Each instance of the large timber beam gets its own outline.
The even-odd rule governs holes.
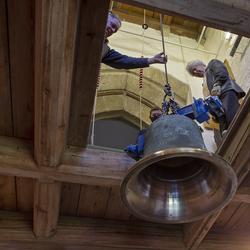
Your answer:
[[[32,146],[30,141],[9,137],[0,136],[0,175],[17,176],[37,179],[42,181],[46,180],[50,183],[54,181],[99,186],[105,186],[109,187],[114,186],[119,186],[121,181],[127,173],[128,169],[132,167],[135,161],[122,152],[109,151],[98,147],[89,148],[67,147],[62,157],[62,164],[55,169],[44,166],[38,168],[32,157]],[[250,188],[244,186],[239,188],[233,200],[236,202],[250,203]],[[250,162],[248,162],[247,168],[250,169]]]
[[[10,137],[4,137],[0,136],[0,175],[25,177],[32,178],[43,181],[45,180],[74,183],[90,185],[109,186],[119,186],[121,181],[126,174],[128,169],[136,162],[124,153],[116,152],[95,148],[88,148],[68,147],[62,157],[62,164],[55,168],[53,168],[46,166],[41,166],[38,168],[36,163],[33,158],[32,149],[32,143],[26,140],[22,140]]]
[[[215,0],[202,0],[204,1],[196,0],[134,0],[118,0],[122,2],[129,4],[138,6],[143,8],[161,12],[168,15],[177,15],[181,16],[198,21],[206,25],[216,28],[229,31],[238,34],[248,37],[250,37],[250,32],[249,28],[250,24],[250,12],[244,9],[237,5],[237,1],[230,5],[225,3],[219,2]],[[241,2],[249,2],[245,0]]]
[[[58,0],[44,1],[36,0],[35,5],[35,127],[34,150],[34,157],[39,167],[46,166],[50,168],[54,168],[61,163],[61,158],[66,142],[66,138],[69,116],[70,97],[75,49],[75,40],[77,27],[78,13],[78,1],[70,0],[56,1]],[[60,199],[60,183],[54,181],[36,180],[34,192],[34,210],[33,226],[34,234],[38,237],[47,237],[53,235],[56,230],[59,213]]]
[[[250,166],[250,156],[249,152],[250,144],[250,113],[249,109],[250,103],[250,93],[249,91],[238,113],[230,127],[228,132],[218,149],[216,152],[229,162],[235,171],[238,178],[238,183],[240,184],[248,174]],[[221,212],[206,218],[200,221],[188,224],[184,228],[184,240],[188,249],[197,249],[202,241],[205,237],[213,225]]]
[[[79,23],[77,42],[74,76],[74,80],[72,88],[70,119],[68,140],[68,144],[76,146],[85,146],[87,142],[92,115],[96,89],[97,79],[99,72],[101,59],[101,55],[109,6],[109,0],[88,0],[84,1],[81,1]]]

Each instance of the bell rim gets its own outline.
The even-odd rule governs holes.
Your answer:
[[[148,221],[157,223],[168,224],[176,224],[187,223],[199,220],[208,216],[213,215],[221,210],[231,201],[237,190],[238,183],[236,174],[233,169],[227,161],[217,154],[203,149],[198,148],[184,147],[180,147],[176,148],[170,148],[158,151],[146,156],[142,159],[137,162],[129,169],[127,174],[122,181],[120,185],[120,193],[121,199],[123,203],[130,212],[138,218]],[[231,189],[228,195],[224,201],[219,205],[212,210],[208,212],[204,215],[198,215],[193,217],[189,219],[174,220],[159,219],[152,217],[143,215],[139,213],[135,210],[131,208],[125,194],[126,194],[126,186],[130,178],[134,173],[139,172],[160,159],[163,160],[176,157],[176,156],[180,157],[181,156],[192,156],[196,158],[202,159],[212,163],[217,166],[220,165],[224,169],[224,173],[228,176],[232,178],[232,183]]]

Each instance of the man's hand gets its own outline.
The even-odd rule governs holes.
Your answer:
[[[220,96],[221,94],[221,84],[217,82],[215,83],[214,84],[211,91],[211,95],[214,96]]]
[[[162,64],[167,63],[168,60],[167,55],[164,57],[164,53],[163,52],[158,54],[157,54],[151,58],[148,58],[148,63],[151,64],[158,63]]]

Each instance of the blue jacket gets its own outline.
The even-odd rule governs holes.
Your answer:
[[[131,57],[124,55],[123,55],[116,51],[112,49],[110,49],[106,42],[105,42],[103,46],[102,55],[102,63],[106,64],[111,67],[119,69],[128,69],[141,68],[149,67],[148,58],[139,58]]]

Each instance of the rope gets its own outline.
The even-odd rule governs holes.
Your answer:
[[[166,57],[165,46],[164,38],[163,27],[163,18],[161,13],[160,16],[160,28],[161,30],[162,44],[164,57]],[[169,85],[168,79],[167,68],[166,62],[164,65],[165,71],[166,85]]]
[[[142,130],[142,97],[143,81],[143,68],[140,68],[139,73],[139,96],[140,98],[139,103],[140,101],[139,110],[140,127],[140,130]],[[144,45],[145,35],[145,31],[148,27],[148,25],[146,23],[146,11],[144,8],[144,17],[142,27],[142,43],[141,58],[143,58],[144,52]]]
[[[99,87],[101,78],[100,73],[101,69],[100,67],[98,73],[97,82],[95,96],[93,109],[92,116],[92,124],[91,135],[90,144],[93,145],[94,145],[94,139],[95,125],[95,121],[96,107],[97,95],[97,91]]]
[[[111,1],[111,3],[109,11],[112,12],[114,5],[114,1]]]
[[[166,83],[164,87],[164,90],[165,94],[163,99],[162,108],[164,114],[169,114],[169,112],[170,110],[172,114],[176,114],[176,110],[180,107],[179,106],[175,101],[174,99],[175,99],[174,93],[172,90],[168,80],[167,65],[167,61],[164,65],[165,73],[165,77]],[[161,13],[160,15],[160,27],[162,40],[162,44],[164,57],[166,57],[165,46],[163,28],[163,17]]]

